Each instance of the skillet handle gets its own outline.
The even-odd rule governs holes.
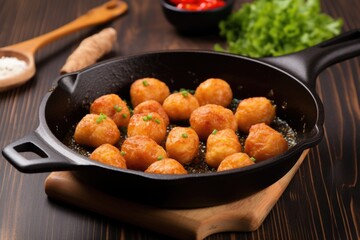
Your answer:
[[[320,72],[326,68],[334,64],[360,55],[360,28],[343,33],[336,37],[321,43],[317,45],[306,49],[299,52],[278,57],[263,58],[262,60],[289,73],[303,82],[310,87],[315,88],[316,79]]]
[[[69,162],[62,156],[56,153],[41,140],[39,138],[34,132],[6,146],[2,151],[3,156],[17,169],[22,172],[27,173],[35,173],[55,171],[71,170],[75,169],[77,165]]]

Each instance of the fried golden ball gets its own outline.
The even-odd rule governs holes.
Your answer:
[[[174,127],[169,133],[166,142],[166,149],[168,156],[177,160],[182,164],[187,164],[191,162],[195,158],[198,153],[199,145],[199,138],[197,134],[193,129],[186,127]]]
[[[152,163],[160,160],[164,158],[167,158],[167,154],[163,147],[159,145],[153,140],[147,136],[137,135],[139,136],[128,137],[123,143],[121,147],[121,152],[126,161],[128,169],[138,170],[143,171],[147,169]]]
[[[191,94],[187,91],[183,91],[181,92],[173,93],[166,98],[163,103],[163,107],[165,111],[171,120],[175,121],[188,120],[192,112],[199,107],[199,104],[196,98]]]
[[[233,96],[233,94],[230,86],[227,82],[222,79],[216,78],[210,78],[201,83],[196,89],[194,96],[196,97],[198,101],[201,106],[208,104],[213,104],[220,105],[224,107],[226,107],[231,103]]]
[[[203,106],[202,106],[193,111],[190,117],[190,123],[191,127],[195,130],[201,140],[206,140],[208,136],[212,133],[214,129],[219,130],[225,129],[229,128],[235,131],[237,130],[237,124],[234,115],[232,111],[219,105],[208,104]]]
[[[269,125],[275,118],[275,108],[270,101],[270,100],[264,97],[253,97],[242,100],[239,104],[235,113],[235,117],[238,125],[239,130],[247,134],[252,125],[259,123],[265,123]]]
[[[130,112],[128,107],[125,101],[122,100],[118,95],[114,94],[108,94],[102,96],[98,98],[91,104],[90,109],[90,113],[96,114],[100,114],[102,113],[106,115],[112,119],[118,127],[125,126],[125,128],[128,124],[130,117]]]
[[[159,114],[163,119],[166,126],[169,125],[169,118],[165,111],[160,103],[154,100],[149,100],[145,101],[136,106],[133,111],[134,114],[144,113],[148,113],[155,112]]]
[[[251,159],[246,153],[235,153],[226,157],[220,164],[217,170],[218,172],[228,170],[239,168],[255,164]]]
[[[174,159],[169,158],[165,158],[165,159],[160,160],[153,163],[144,171],[148,173],[163,174],[187,174],[187,172],[183,165]]]
[[[116,147],[110,144],[102,144],[93,151],[89,157],[90,159],[95,160],[102,163],[110,165],[115,167],[122,168],[126,169],[126,162],[122,155],[121,154],[120,150]]]
[[[234,130],[230,129],[223,129],[225,130],[215,131],[209,135],[206,145],[207,146],[206,151],[205,157],[205,161],[208,165],[212,167],[217,168],[221,162],[228,156],[241,151],[241,145],[237,136]]]
[[[96,114],[86,114],[80,121],[77,125],[75,129],[74,138],[75,142],[81,145],[92,147],[97,147],[105,143],[108,143],[114,145],[120,140],[120,132],[118,128],[112,119],[103,114],[98,115]]]
[[[264,123],[260,123],[252,126],[249,131],[249,134],[245,141],[245,151],[249,156],[253,157],[258,161],[262,161],[274,157],[287,151],[288,150],[288,146],[287,142],[282,135],[282,134],[272,128]]]
[[[133,82],[130,88],[130,94],[131,100],[133,107],[135,107],[142,102],[143,102],[147,100],[153,100],[157,101],[161,104],[162,104],[166,97],[170,95],[170,91],[167,85],[163,82],[155,78],[143,78],[137,80]]]
[[[166,129],[167,127],[163,119],[158,113],[152,112],[150,113],[146,113],[134,114],[130,119],[127,130],[127,135],[130,137],[138,135],[144,135],[149,137],[159,144],[160,144],[165,140],[166,136]]]

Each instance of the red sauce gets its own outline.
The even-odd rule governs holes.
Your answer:
[[[185,10],[194,11],[200,11],[209,10],[221,7],[225,5],[225,1],[223,0],[170,0],[168,1],[177,7],[177,8]]]

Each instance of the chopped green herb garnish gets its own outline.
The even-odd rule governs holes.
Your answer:
[[[184,133],[181,135],[183,138],[188,138],[188,134]]]
[[[254,162],[256,162],[256,159],[253,157],[251,157],[250,160]]]
[[[148,121],[152,119],[152,115],[151,114],[147,114],[149,115],[143,117],[142,119],[145,121]]]
[[[142,83],[144,86],[149,86],[149,83],[145,80],[143,80]]]
[[[127,114],[122,114],[122,117],[125,119],[127,116]]]
[[[154,119],[154,121],[158,124],[160,124],[162,122],[158,119]]]
[[[187,90],[182,90],[181,92],[183,96],[183,97],[187,97],[189,93]]]
[[[213,136],[214,135],[219,131],[216,129],[214,129],[212,132]]]
[[[126,152],[122,151],[120,152],[122,156],[125,156],[126,154]]]
[[[163,158],[163,156],[159,156],[158,155],[157,160],[162,160]]]
[[[98,118],[96,119],[96,123],[101,123],[105,118],[106,120],[106,115],[102,113],[100,113]]]
[[[195,90],[190,89],[180,88],[179,91],[175,90],[174,89],[173,93],[179,93],[177,92],[184,93],[187,97],[187,94],[190,94],[188,93],[193,94],[195,93]]]
[[[118,106],[120,105],[115,105],[114,108],[116,112],[121,112],[122,111],[122,107]]]

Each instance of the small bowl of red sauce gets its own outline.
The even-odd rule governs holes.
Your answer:
[[[163,12],[167,20],[179,31],[183,33],[197,34],[212,33],[216,33],[220,30],[218,26],[220,21],[226,18],[231,12],[234,4],[234,0],[161,0]]]

